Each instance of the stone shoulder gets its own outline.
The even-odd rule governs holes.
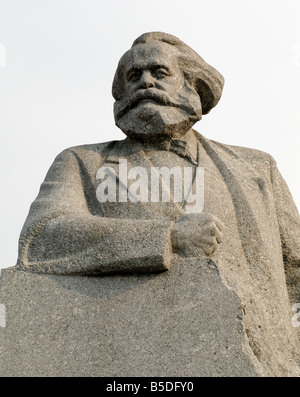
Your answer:
[[[211,142],[224,150],[228,153],[243,160],[248,163],[253,164],[251,165],[257,166],[261,165],[265,167],[272,164],[277,164],[273,158],[269,153],[256,149],[251,148],[225,144],[214,141]]]
[[[60,155],[65,153],[69,153],[71,152],[80,156],[84,154],[92,153],[103,154],[106,150],[111,148],[117,141],[107,141],[107,142],[91,144],[87,144],[76,146],[74,146],[67,148],[60,153]]]

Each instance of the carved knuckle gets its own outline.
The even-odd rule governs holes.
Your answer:
[[[218,231],[216,226],[214,223],[211,227],[211,235],[214,236],[216,235]]]

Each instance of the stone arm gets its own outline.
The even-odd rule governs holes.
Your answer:
[[[291,303],[295,303],[300,302],[300,218],[299,213],[293,200],[288,187],[277,168],[275,160],[271,158],[271,178],[273,186],[273,192],[282,245],[283,258],[285,269],[287,285],[291,301]]]
[[[71,150],[66,150],[58,156],[51,167],[41,188],[38,196],[31,206],[30,211],[20,236],[19,247],[18,269],[41,273],[79,275],[96,275],[113,273],[156,272],[168,269],[170,265],[171,249],[171,221],[118,219],[108,218],[92,215],[88,208],[83,185],[80,174],[80,167],[76,158]]]

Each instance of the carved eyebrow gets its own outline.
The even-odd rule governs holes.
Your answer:
[[[170,72],[170,68],[169,70],[168,66],[160,64],[152,64],[154,65],[150,65],[149,68],[151,70],[164,69],[169,72]]]
[[[164,64],[154,63],[156,64],[152,64],[146,65],[146,68],[144,67],[134,66],[128,70],[126,74],[127,76],[128,77],[131,73],[140,72],[146,69],[150,70],[164,69],[165,70],[170,73],[170,70],[168,66]]]
[[[128,76],[132,73],[138,72],[142,70],[142,69],[134,67],[133,67],[127,71],[126,75]]]

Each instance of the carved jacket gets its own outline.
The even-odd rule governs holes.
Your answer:
[[[162,164],[168,155],[168,165],[179,164],[181,168],[187,165],[186,160],[164,151],[150,154],[124,140],[70,148],[61,153],[55,160],[48,173],[37,198],[33,203],[20,237],[18,269],[33,272],[63,275],[110,275],[120,277],[132,273],[145,278],[144,288],[151,288],[153,278],[167,276],[182,263],[172,251],[171,232],[174,223],[184,212],[179,202],[99,202],[96,193],[99,184],[97,173],[100,167],[105,166],[115,169],[117,177],[120,159],[126,159],[129,167],[139,166],[145,169]],[[253,360],[260,363],[270,370],[270,362],[278,373],[297,356],[297,339],[292,324],[292,305],[300,301],[300,224],[299,215],[286,184],[280,174],[274,161],[270,155],[256,150],[226,145],[211,141],[195,132],[200,152],[199,165],[204,168],[204,210],[218,217],[225,226],[223,233],[223,242],[211,258],[217,267],[224,284],[238,295],[243,309],[243,322]],[[198,266],[207,267],[207,260],[185,258],[196,273]],[[172,296],[174,286],[170,285],[169,289]],[[300,370],[295,363],[295,373]],[[183,283],[184,277],[176,283]]]
[[[115,273],[160,272],[170,268],[173,258],[170,235],[173,222],[184,212],[178,203],[154,203],[112,202],[100,203],[95,196],[98,182],[96,178],[98,168],[105,165],[116,169],[120,158],[127,158],[128,164],[149,167],[149,161],[143,152],[131,150],[125,140],[70,148],[62,152],[55,160],[49,171],[37,197],[32,206],[20,236],[18,267],[28,271],[59,274],[97,275]],[[254,282],[264,283],[272,281],[276,285],[281,285],[276,278],[286,278],[294,302],[299,291],[300,235],[300,224],[299,215],[286,184],[280,174],[272,157],[261,151],[221,144],[210,140],[195,132],[202,151],[201,155],[205,172],[205,210],[217,216],[225,225],[223,245],[217,250],[214,259],[220,269],[224,268],[229,284],[235,283],[228,274],[239,272]]]

